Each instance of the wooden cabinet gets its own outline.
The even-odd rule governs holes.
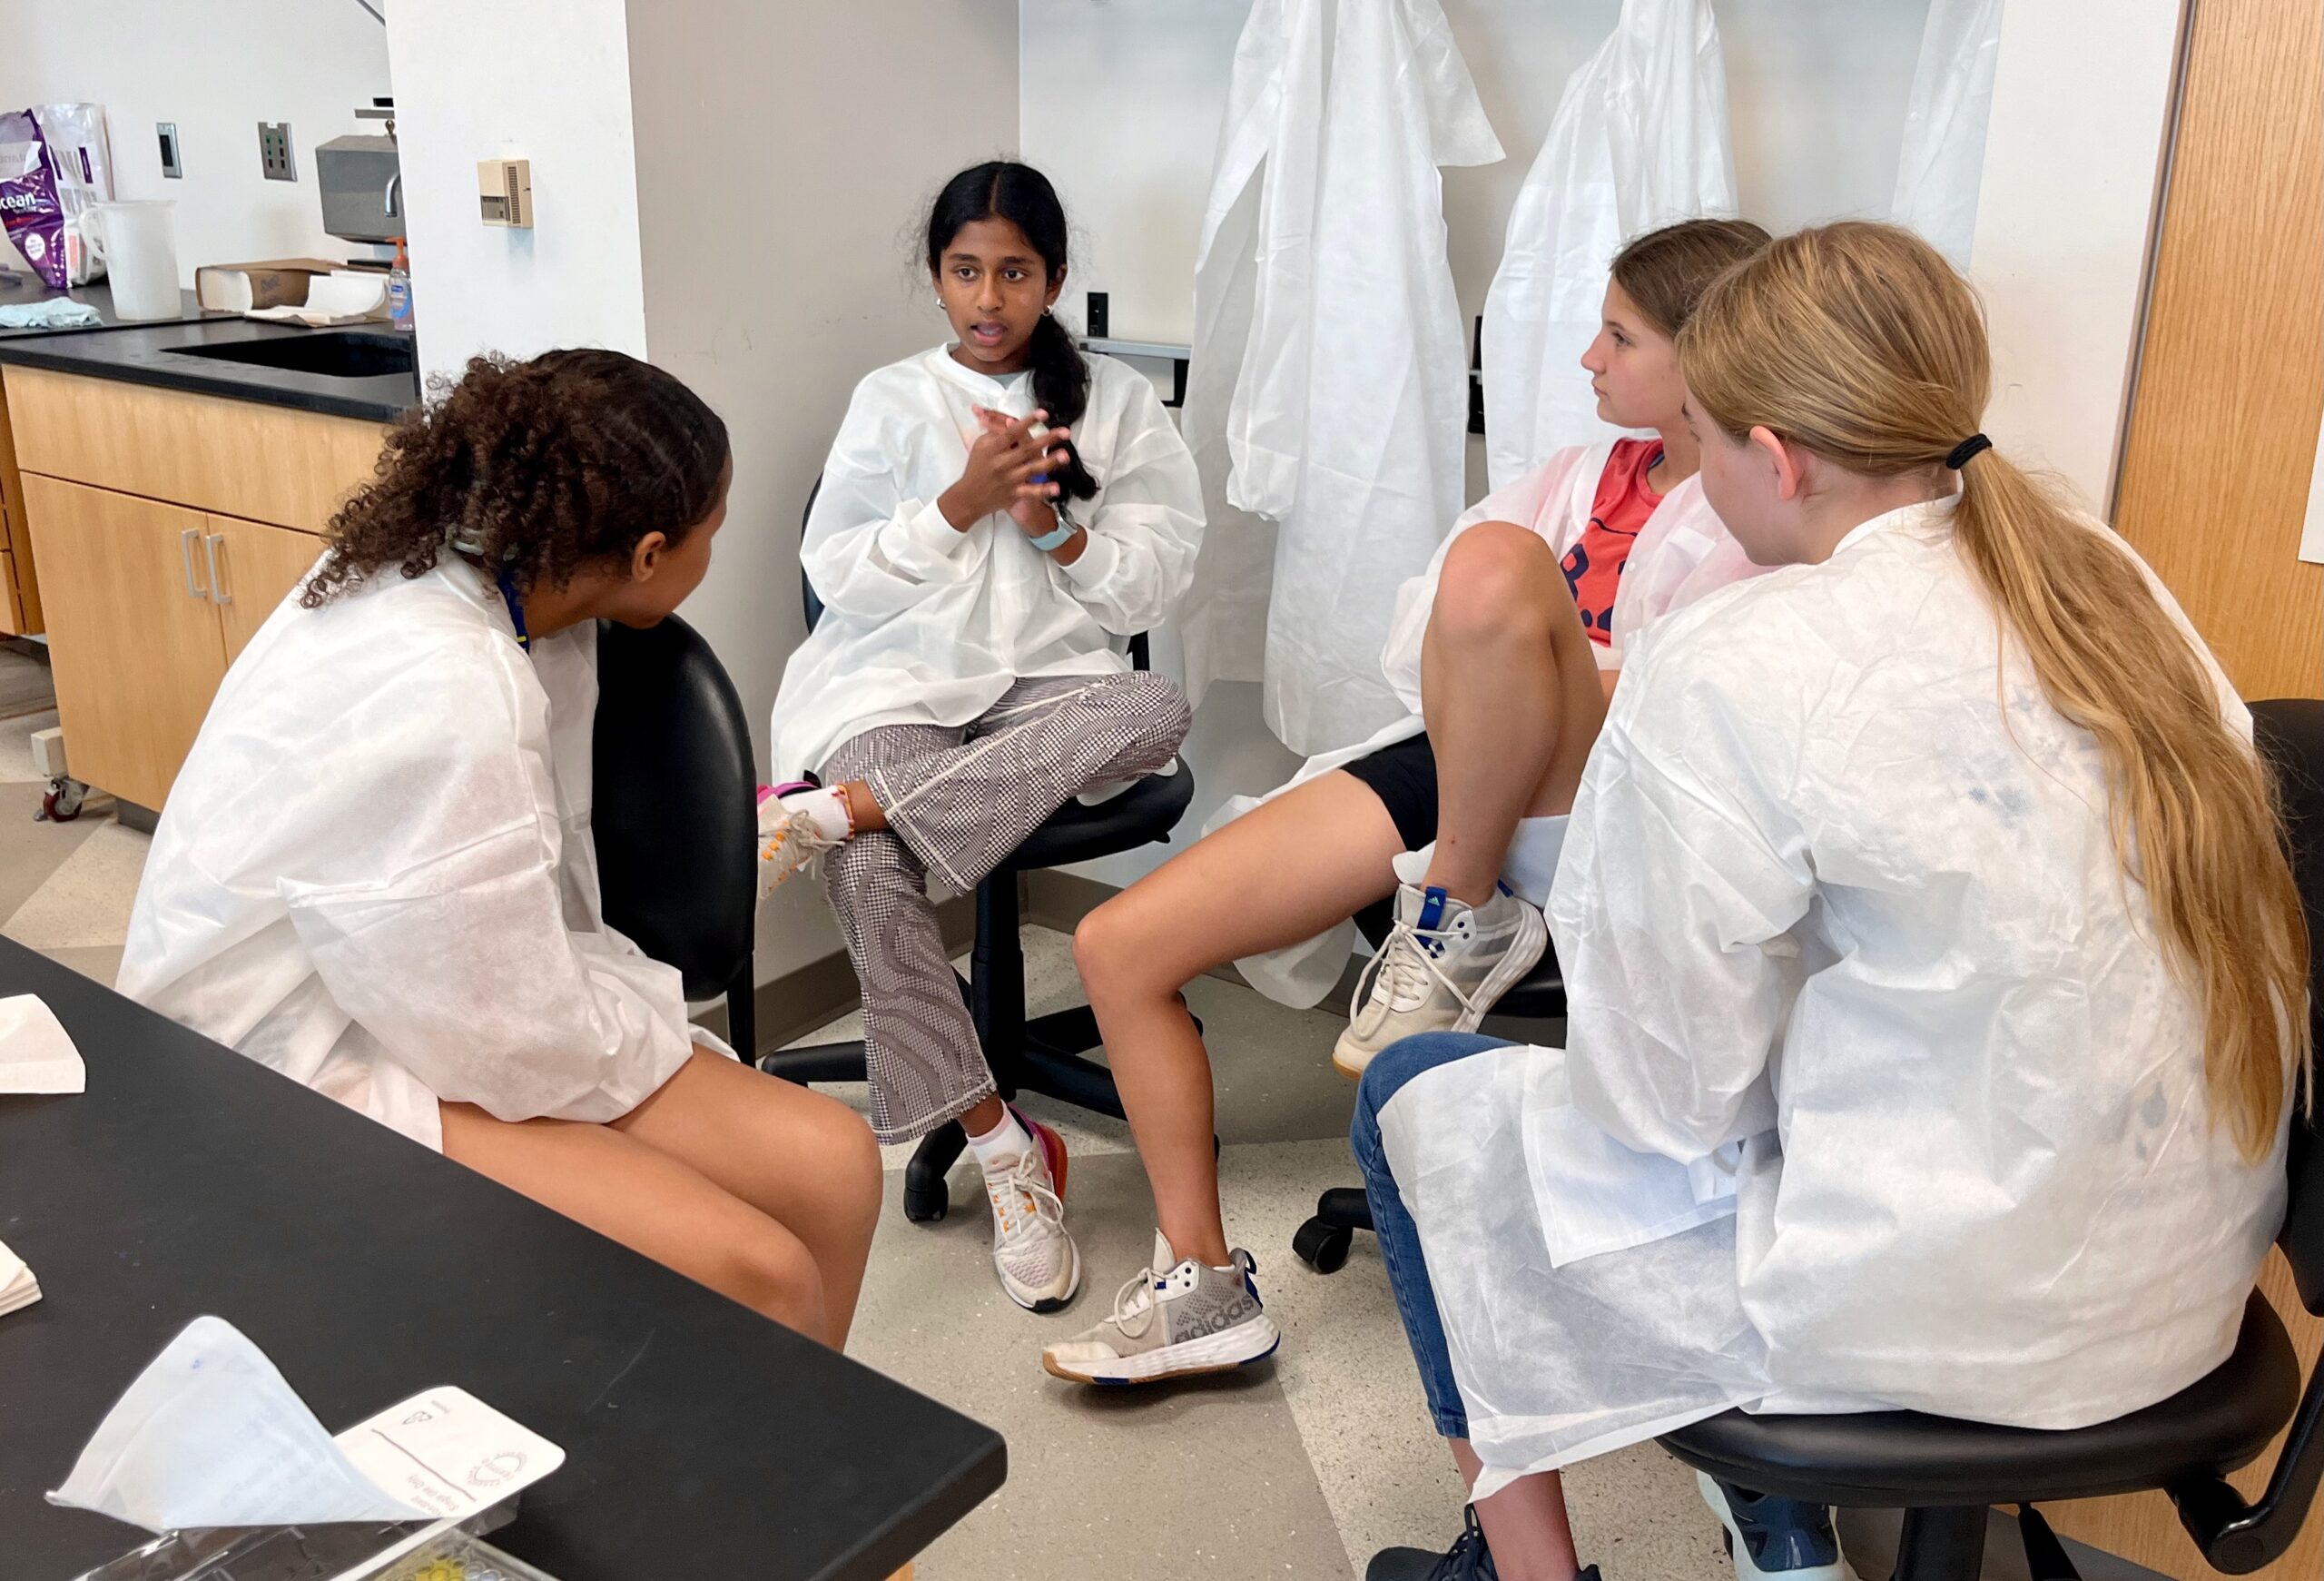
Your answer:
[[[227,664],[219,616],[202,577],[203,539],[211,519],[197,511],[34,474],[25,479],[29,510],[42,535],[54,683],[74,775],[126,800],[158,809],[193,739]]]
[[[203,568],[221,625],[226,663],[231,665],[293,587],[302,581],[319,559],[322,542],[311,534],[212,514],[206,518]]]
[[[67,752],[75,776],[129,803],[161,808],[227,669],[323,552],[321,530],[340,499],[369,476],[383,432],[378,424],[12,366],[4,379],[22,470],[20,515],[41,559],[41,597]]]
[[[28,534],[28,520],[5,399],[0,397],[0,634],[25,636],[39,634],[45,628]]]

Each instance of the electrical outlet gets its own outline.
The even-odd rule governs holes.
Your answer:
[[[162,176],[167,179],[182,179],[182,172],[180,158],[180,145],[176,124],[172,123],[157,123],[157,136]]]
[[[266,180],[293,182],[297,180],[293,160],[290,126],[289,123],[275,124],[259,123],[259,133],[262,169]]]
[[[1090,291],[1086,294],[1086,311],[1085,332],[1088,339],[1103,340],[1108,337],[1110,331],[1109,311],[1109,293],[1105,291]]]

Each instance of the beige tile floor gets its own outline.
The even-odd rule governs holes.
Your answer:
[[[1188,994],[1206,1026],[1218,1079],[1223,1181],[1230,1234],[1257,1256],[1262,1290],[1286,1338],[1275,1360],[1236,1375],[1164,1390],[1082,1391],[1047,1377],[1037,1364],[1041,1344],[1098,1320],[1119,1286],[1146,1263],[1152,1230],[1151,1201],[1124,1126],[1030,1099],[1026,1107],[1060,1128],[1072,1150],[1071,1217],[1088,1267],[1084,1291],[1068,1312],[1038,1319],[1009,1305],[994,1282],[987,1257],[989,1225],[970,1164],[952,1176],[953,1213],[935,1226],[909,1224],[897,1206],[907,1149],[890,1149],[889,1197],[851,1353],[1002,1431],[1010,1446],[1008,1484],[921,1559],[919,1581],[1138,1581],[1203,1577],[1347,1581],[1384,1544],[1442,1545],[1459,1527],[1460,1485],[1422,1415],[1420,1388],[1371,1239],[1361,1236],[1344,1270],[1326,1279],[1297,1263],[1288,1243],[1322,1189],[1356,1181],[1344,1139],[1353,1094],[1325,1058],[1341,1023],[1329,1012],[1291,1013],[1229,983],[1204,979]],[[68,825],[34,823],[42,788],[26,742],[55,716],[36,710],[0,718],[0,933],[111,983],[148,843],[99,805]],[[1649,1446],[1581,1467],[1568,1479],[1581,1547],[1611,1581],[1718,1581],[1731,1574],[1688,1475]],[[1028,1002],[1035,1013],[1078,1003],[1068,940],[1028,928]],[[0,651],[0,714],[25,707],[25,660]],[[1850,1529],[1866,1575],[1886,1573],[1885,1530],[1875,1521]],[[1991,1573],[2023,1572],[2004,1550]],[[818,1036],[854,1036],[851,1017]]]

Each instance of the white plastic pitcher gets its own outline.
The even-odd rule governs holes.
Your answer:
[[[97,204],[115,313],[123,321],[175,320],[182,309],[174,233],[172,200],[137,200]]]

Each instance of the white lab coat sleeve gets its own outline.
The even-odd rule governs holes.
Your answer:
[[[874,375],[858,388],[827,459],[802,539],[802,561],[810,583],[823,604],[867,622],[885,619],[910,608],[938,589],[980,576],[985,560],[976,528],[958,532],[942,514],[927,480],[939,471],[947,471],[947,488],[960,469],[933,465],[931,457],[914,466],[915,454],[938,438],[904,416],[891,420],[887,410],[895,403]]]
[[[1566,838],[1550,905],[1569,998],[1569,1072],[1574,1102],[1627,1147],[1690,1163],[1775,1124],[1768,1063],[1797,987],[1796,946],[1786,935],[1807,913],[1815,880],[1805,840],[1774,797],[1753,789],[1758,776],[1736,747],[1735,728],[1708,707],[1651,673],[1627,679],[1589,762]]]
[[[1072,565],[1058,564],[1071,595],[1108,631],[1126,637],[1154,628],[1174,614],[1192,578],[1205,526],[1201,485],[1193,459],[1147,380],[1131,373],[1128,397],[1098,509],[1086,524],[1089,539]]]
[[[676,973],[635,954],[615,935],[570,928],[558,881],[563,837],[544,737],[527,742],[515,725],[524,702],[505,693],[470,700],[472,715],[507,714],[448,726],[459,739],[426,768],[441,781],[395,835],[401,865],[379,875],[327,884],[279,880],[295,932],[335,1003],[441,1101],[472,1103],[506,1121],[547,1118],[601,1122],[619,1118],[652,1094],[689,1056],[692,1042]],[[380,773],[409,772],[415,765],[380,764]],[[470,750],[498,738],[504,750]]]

